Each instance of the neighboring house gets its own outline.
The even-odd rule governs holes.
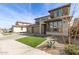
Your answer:
[[[8,29],[3,29],[3,32],[6,33],[12,32],[12,29],[10,28]]]
[[[27,26],[31,25],[31,23],[23,22],[17,21],[15,25],[12,26],[12,31],[15,32],[27,32]]]
[[[0,29],[0,33],[3,33],[3,29],[1,27]]]
[[[69,16],[70,12],[70,4],[68,4],[63,6],[62,6],[48,11],[50,15],[38,18],[35,19],[35,25],[38,26],[39,29],[38,29],[38,33],[41,34],[54,35],[61,35],[68,36],[68,26],[69,28],[68,23],[71,19],[71,16]],[[31,27],[33,31],[31,31],[33,34],[34,28],[35,28],[37,27]],[[37,30],[37,29],[34,29],[36,30]]]
[[[0,37],[3,37],[3,30],[4,29],[0,28]]]

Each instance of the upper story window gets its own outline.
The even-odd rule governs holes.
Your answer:
[[[61,16],[62,16],[62,10],[60,9],[55,11],[54,11],[53,15],[54,13],[54,17]]]
[[[59,9],[51,10],[49,11],[50,15],[50,17],[54,18],[55,17],[62,16],[69,15],[70,11],[70,6],[64,6],[66,7],[57,8]]]
[[[34,23],[38,24],[36,25],[39,25],[39,21]]]
[[[54,11],[54,17],[57,17],[57,11]]]
[[[39,25],[40,21],[40,19],[36,19],[38,20],[35,20],[35,24]]]
[[[59,12],[59,16],[62,16],[62,10],[60,8]]]

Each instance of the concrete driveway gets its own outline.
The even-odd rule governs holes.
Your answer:
[[[1,37],[0,40],[0,55],[49,55],[49,54],[43,51],[33,48],[29,46],[16,41],[16,38],[20,38],[25,36],[24,35],[14,34],[12,35],[10,35],[5,37]]]

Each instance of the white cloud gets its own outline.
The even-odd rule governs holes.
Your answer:
[[[1,6],[0,4],[0,23],[1,27],[3,27],[3,28],[5,27],[9,28],[7,27],[11,27],[11,25],[13,25],[17,20],[20,21],[24,21],[32,23],[34,23],[33,17],[34,19],[34,17],[35,16],[25,10],[22,10],[26,12],[24,13],[19,13],[11,9],[4,6]],[[16,8],[20,9],[22,8],[18,7]]]

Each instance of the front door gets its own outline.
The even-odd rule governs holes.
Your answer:
[[[44,24],[44,34],[46,34],[46,24]]]

